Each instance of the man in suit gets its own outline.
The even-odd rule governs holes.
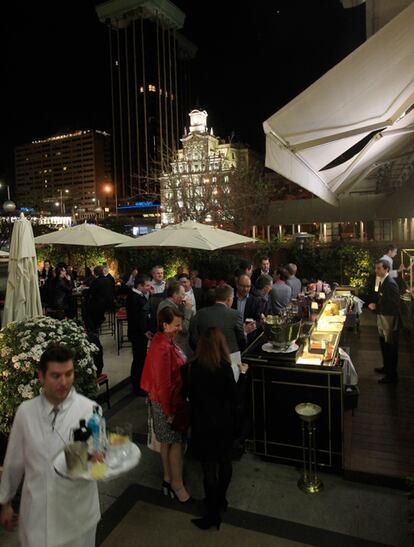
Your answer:
[[[105,276],[103,268],[100,266],[94,267],[94,280],[91,285],[87,296],[87,300],[85,304],[83,313],[88,332],[98,333],[100,327],[105,319],[105,312],[112,309],[114,305],[114,294],[112,284]]]
[[[382,384],[390,384],[397,383],[398,379],[397,368],[398,364],[399,312],[400,299],[399,294],[399,290],[396,282],[389,274],[390,269],[388,261],[380,260],[375,263],[375,272],[380,281],[378,289],[378,293],[377,302],[369,304],[369,308],[377,314],[377,325],[379,336],[383,362],[383,367],[377,368],[374,371],[386,375],[378,381]]]
[[[147,297],[151,289],[149,276],[139,275],[134,278],[134,286],[127,296],[126,305],[128,328],[128,339],[131,341],[133,358],[130,375],[133,393],[139,396],[146,396],[146,393],[140,387],[141,376],[147,351],[148,340],[153,336],[149,329],[149,309]]]
[[[273,275],[273,271],[271,268],[270,260],[268,256],[262,256],[260,260],[260,266],[253,271],[251,278],[252,283],[254,286],[257,280],[260,275],[268,275],[272,276]]]
[[[242,315],[236,310],[231,308],[234,296],[233,289],[228,285],[224,285],[215,289],[215,304],[204,308],[197,312],[190,322],[190,341],[195,350],[199,336],[206,332],[208,328],[216,327],[221,330],[225,337],[229,348],[233,371],[237,381],[238,377],[238,369],[237,364],[241,363],[241,351],[245,348],[247,340],[247,336],[256,329],[255,321],[244,326]]]
[[[189,275],[185,273],[180,273],[182,274],[177,274],[177,278],[179,283],[183,286],[186,294],[186,298],[191,300],[192,306],[193,316],[200,309],[203,307],[203,289],[194,287],[191,285],[191,281]]]
[[[251,289],[251,281],[249,275],[243,274],[238,277],[236,284],[237,289],[233,299],[232,308],[240,312],[244,323],[248,317],[256,321],[259,319],[260,311],[260,303],[257,297],[254,296],[250,293]]]

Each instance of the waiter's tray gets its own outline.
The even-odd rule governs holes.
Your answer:
[[[54,469],[57,474],[62,477],[71,480],[99,481],[99,482],[112,480],[129,471],[139,464],[141,457],[141,452],[139,448],[136,444],[130,442],[123,445],[121,457],[110,459],[105,465],[105,472],[98,477],[92,475],[92,463],[88,461],[88,471],[86,471],[76,475],[72,474],[68,471],[64,451],[60,452],[53,462]]]

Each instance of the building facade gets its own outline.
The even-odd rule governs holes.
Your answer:
[[[181,139],[182,146],[176,153],[169,167],[160,178],[161,190],[161,223],[165,225],[191,219],[201,222],[210,222],[216,225],[231,226],[235,221],[236,210],[243,196],[242,179],[245,180],[253,163],[253,155],[247,146],[224,141],[215,136],[212,128],[208,129],[207,122],[208,115],[206,111],[193,110],[189,115],[190,119],[190,125]]]
[[[55,135],[16,147],[15,156],[16,203],[19,208],[33,209],[37,212],[48,212],[52,214],[76,213],[80,216],[93,211],[99,206],[109,211],[114,209],[114,187],[112,175],[110,135],[104,132],[89,130],[80,130],[69,133]]]
[[[100,21],[108,27],[112,107],[114,180],[116,184],[116,198],[118,206],[127,207],[142,202],[152,202],[159,205],[159,174],[170,161],[170,156],[176,148],[185,122],[182,112],[187,112],[190,103],[189,64],[197,49],[177,31],[184,25],[185,14],[168,0],[109,0],[96,7]]]

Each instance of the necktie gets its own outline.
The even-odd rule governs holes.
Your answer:
[[[52,408],[51,414],[53,414],[52,423],[51,422],[52,431],[54,431],[55,427],[55,425],[58,413],[59,413],[59,407],[56,406]]]

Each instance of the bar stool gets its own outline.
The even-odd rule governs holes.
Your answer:
[[[321,407],[315,404],[306,402],[296,405],[295,410],[301,421],[302,427],[303,468],[303,474],[298,482],[298,486],[303,492],[311,494],[320,492],[323,488],[323,484],[317,475],[316,450],[316,439],[315,437],[316,427],[315,423],[322,411]]]
[[[124,327],[127,323],[127,317],[126,308],[120,308],[115,315],[116,331],[117,348],[118,356],[122,347],[132,347],[126,343],[126,337],[124,337]]]

